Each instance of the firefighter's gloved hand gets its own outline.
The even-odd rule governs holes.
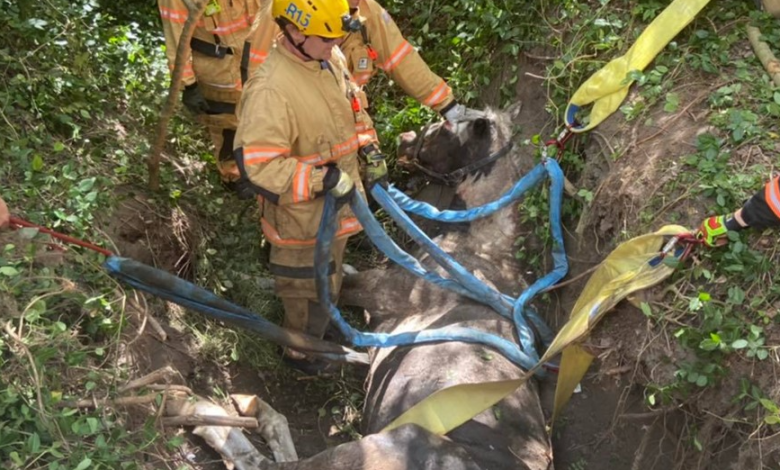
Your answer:
[[[726,227],[725,216],[712,216],[703,221],[696,235],[698,239],[702,240],[706,246],[710,247],[725,246],[728,242],[728,228]]]
[[[239,180],[224,183],[225,187],[232,191],[236,194],[239,199],[243,200],[247,200],[252,199],[257,197],[257,193],[254,188],[253,184],[246,178],[237,179]]]
[[[382,184],[383,186],[387,186],[387,180],[388,170],[385,156],[375,144],[368,144],[360,149],[359,153],[366,163],[366,186],[370,187],[376,183]]]
[[[187,109],[194,114],[206,114],[209,110],[209,105],[199,88],[197,82],[185,87],[182,93],[182,102]]]
[[[440,111],[442,115],[449,123],[454,125],[461,121],[472,119],[484,116],[484,112],[468,108],[460,103],[454,101]]]
[[[338,200],[347,201],[354,191],[355,187],[354,183],[350,176],[347,173],[340,170],[334,166],[329,166],[323,180],[323,188],[334,196]]]

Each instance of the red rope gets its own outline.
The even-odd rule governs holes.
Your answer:
[[[105,249],[88,242],[83,241],[55,231],[46,228],[26,221],[21,219],[10,217],[10,223],[13,228],[25,227],[38,229],[41,232],[63,241],[67,243],[77,245],[89,249],[107,256],[113,256],[113,253]]]

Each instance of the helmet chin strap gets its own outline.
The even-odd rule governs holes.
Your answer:
[[[309,36],[305,36],[305,39],[299,44],[295,42],[286,27],[286,25],[281,22],[278,22],[284,36],[296,49],[299,52],[308,59],[313,61],[317,60],[309,55],[303,48],[303,46],[309,38]]]

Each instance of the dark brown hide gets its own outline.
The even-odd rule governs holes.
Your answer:
[[[458,343],[432,345],[373,351],[369,387],[364,416],[367,433],[377,432],[407,409],[435,391],[457,384],[510,379],[520,376],[522,371],[497,353],[483,346]],[[369,289],[371,295],[360,298],[350,296],[356,290],[345,286],[345,299],[364,306],[371,314],[371,330],[392,333],[456,325],[490,331],[516,342],[512,324],[489,308],[445,291],[415,278],[398,269],[389,272],[367,273],[347,285]],[[552,456],[536,384],[531,382],[497,405],[450,433],[448,437],[461,445],[482,468],[547,469],[551,467]],[[514,260],[514,241],[519,234],[515,207],[511,206],[488,219],[472,223],[467,230],[449,233],[436,242],[479,277],[494,283],[504,292],[516,295],[526,286],[519,266]],[[487,111],[485,115],[454,127],[442,124],[431,126],[425,136],[402,139],[401,153],[419,148],[418,160],[433,168],[433,162],[445,161],[454,166],[440,165],[436,171],[448,172],[483,158],[503,147],[510,135],[508,116]],[[458,195],[471,207],[493,200],[510,188],[515,181],[533,166],[530,151],[524,157],[518,149],[489,167],[483,167],[480,175],[473,175],[457,187]],[[425,142],[420,147],[416,138],[423,138]]]
[[[340,445],[303,461],[269,465],[268,469],[283,470],[322,470],[326,469],[343,470],[481,470],[479,466],[475,464],[461,447],[448,439],[433,435],[421,428],[414,425],[406,425],[390,432],[367,436],[359,441]]]

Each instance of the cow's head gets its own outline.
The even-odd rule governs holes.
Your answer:
[[[448,175],[457,170],[487,158],[509,141],[509,123],[512,116],[488,109],[484,111],[470,111],[458,124],[452,124],[446,121],[437,122],[426,126],[419,135],[412,131],[401,134],[398,150],[398,164],[412,170],[419,165],[437,175]],[[472,172],[478,176],[487,174],[493,164],[489,164],[480,167]]]

